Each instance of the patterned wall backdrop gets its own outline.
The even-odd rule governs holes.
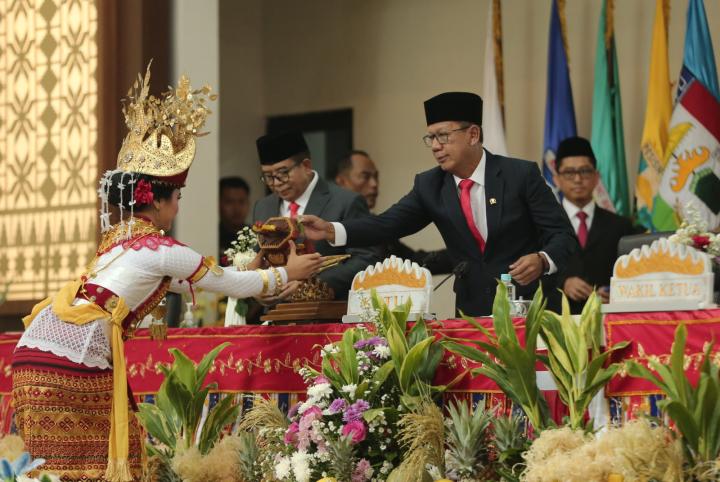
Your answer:
[[[0,0],[0,293],[9,282],[8,300],[28,300],[42,298],[76,275],[93,253],[96,244],[97,112],[97,4],[90,0]]]

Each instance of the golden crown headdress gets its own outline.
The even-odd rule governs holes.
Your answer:
[[[184,75],[180,77],[177,87],[162,94],[160,98],[149,95],[150,71],[149,63],[144,78],[140,75],[128,92],[127,98],[123,100],[123,114],[129,131],[124,140],[118,155],[117,168],[121,170],[154,176],[173,184],[184,185],[184,181],[195,154],[195,138],[208,134],[199,132],[211,112],[206,105],[207,100],[215,101],[218,95],[211,94],[211,87],[207,85],[197,90],[192,89],[189,79]]]

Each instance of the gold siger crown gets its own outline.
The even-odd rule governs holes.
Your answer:
[[[148,94],[150,79],[150,63],[143,78],[140,74],[123,101],[123,114],[129,131],[124,140],[118,155],[117,165],[118,169],[165,178],[176,176],[186,171],[192,163],[196,150],[195,138],[207,134],[199,132],[211,112],[206,105],[207,100],[216,101],[217,95],[211,93],[211,87],[207,85],[197,90],[193,90],[187,77],[182,74],[176,88],[162,94],[160,99]]]
[[[619,257],[614,266],[614,277],[621,279],[633,278],[644,275],[666,272],[682,275],[698,275],[711,272],[710,260],[706,255],[690,247],[680,244],[672,243],[665,238],[661,238],[650,245],[646,245],[632,250],[629,254]]]

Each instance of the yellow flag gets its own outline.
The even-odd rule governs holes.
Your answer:
[[[646,111],[641,146],[641,154],[635,192],[638,221],[648,228],[652,230],[652,222],[653,200],[657,192],[666,161],[665,153],[667,148],[670,117],[672,112],[671,91],[668,62],[668,30],[669,4],[668,0],[656,0],[656,7],[651,50],[650,70]]]

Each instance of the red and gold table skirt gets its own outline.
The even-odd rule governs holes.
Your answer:
[[[251,404],[251,398],[244,395],[262,394],[271,396],[287,407],[302,397],[306,388],[297,370],[307,364],[317,369],[320,365],[320,348],[327,343],[339,340],[343,332],[354,325],[338,324],[317,324],[289,326],[245,326],[222,328],[169,329],[167,341],[150,340],[148,330],[139,330],[125,345],[129,384],[138,399],[151,399],[164,379],[158,365],[172,362],[168,348],[178,348],[196,361],[220,343],[231,343],[217,358],[207,380],[218,383],[217,396],[232,395]],[[675,329],[679,323],[686,323],[689,332],[686,354],[688,358],[688,375],[692,381],[697,377],[697,364],[704,345],[714,339],[720,339],[720,310],[618,314],[607,315],[604,321],[608,344],[630,339],[631,345],[621,353],[620,358],[635,358],[642,362],[653,356],[663,360],[669,356]],[[468,397],[484,405],[511,410],[510,405],[492,380],[480,376],[471,378],[466,372],[472,365],[466,360],[448,353],[439,369],[436,383],[443,384],[459,379],[449,391],[450,396]],[[621,421],[638,407],[652,413],[660,392],[649,383],[620,374],[607,387],[611,417]],[[0,334],[0,434],[12,430],[12,409],[11,405],[12,373],[10,364],[14,348],[20,335],[16,333]],[[462,320],[446,320],[437,323],[437,333],[441,336],[475,339],[484,337],[479,331]],[[557,412],[556,394],[549,390],[546,394],[553,410]],[[515,319],[515,325],[520,339],[524,337],[523,319]],[[493,325],[489,317],[478,320],[489,329]],[[713,351],[720,364],[720,355],[717,348]]]

